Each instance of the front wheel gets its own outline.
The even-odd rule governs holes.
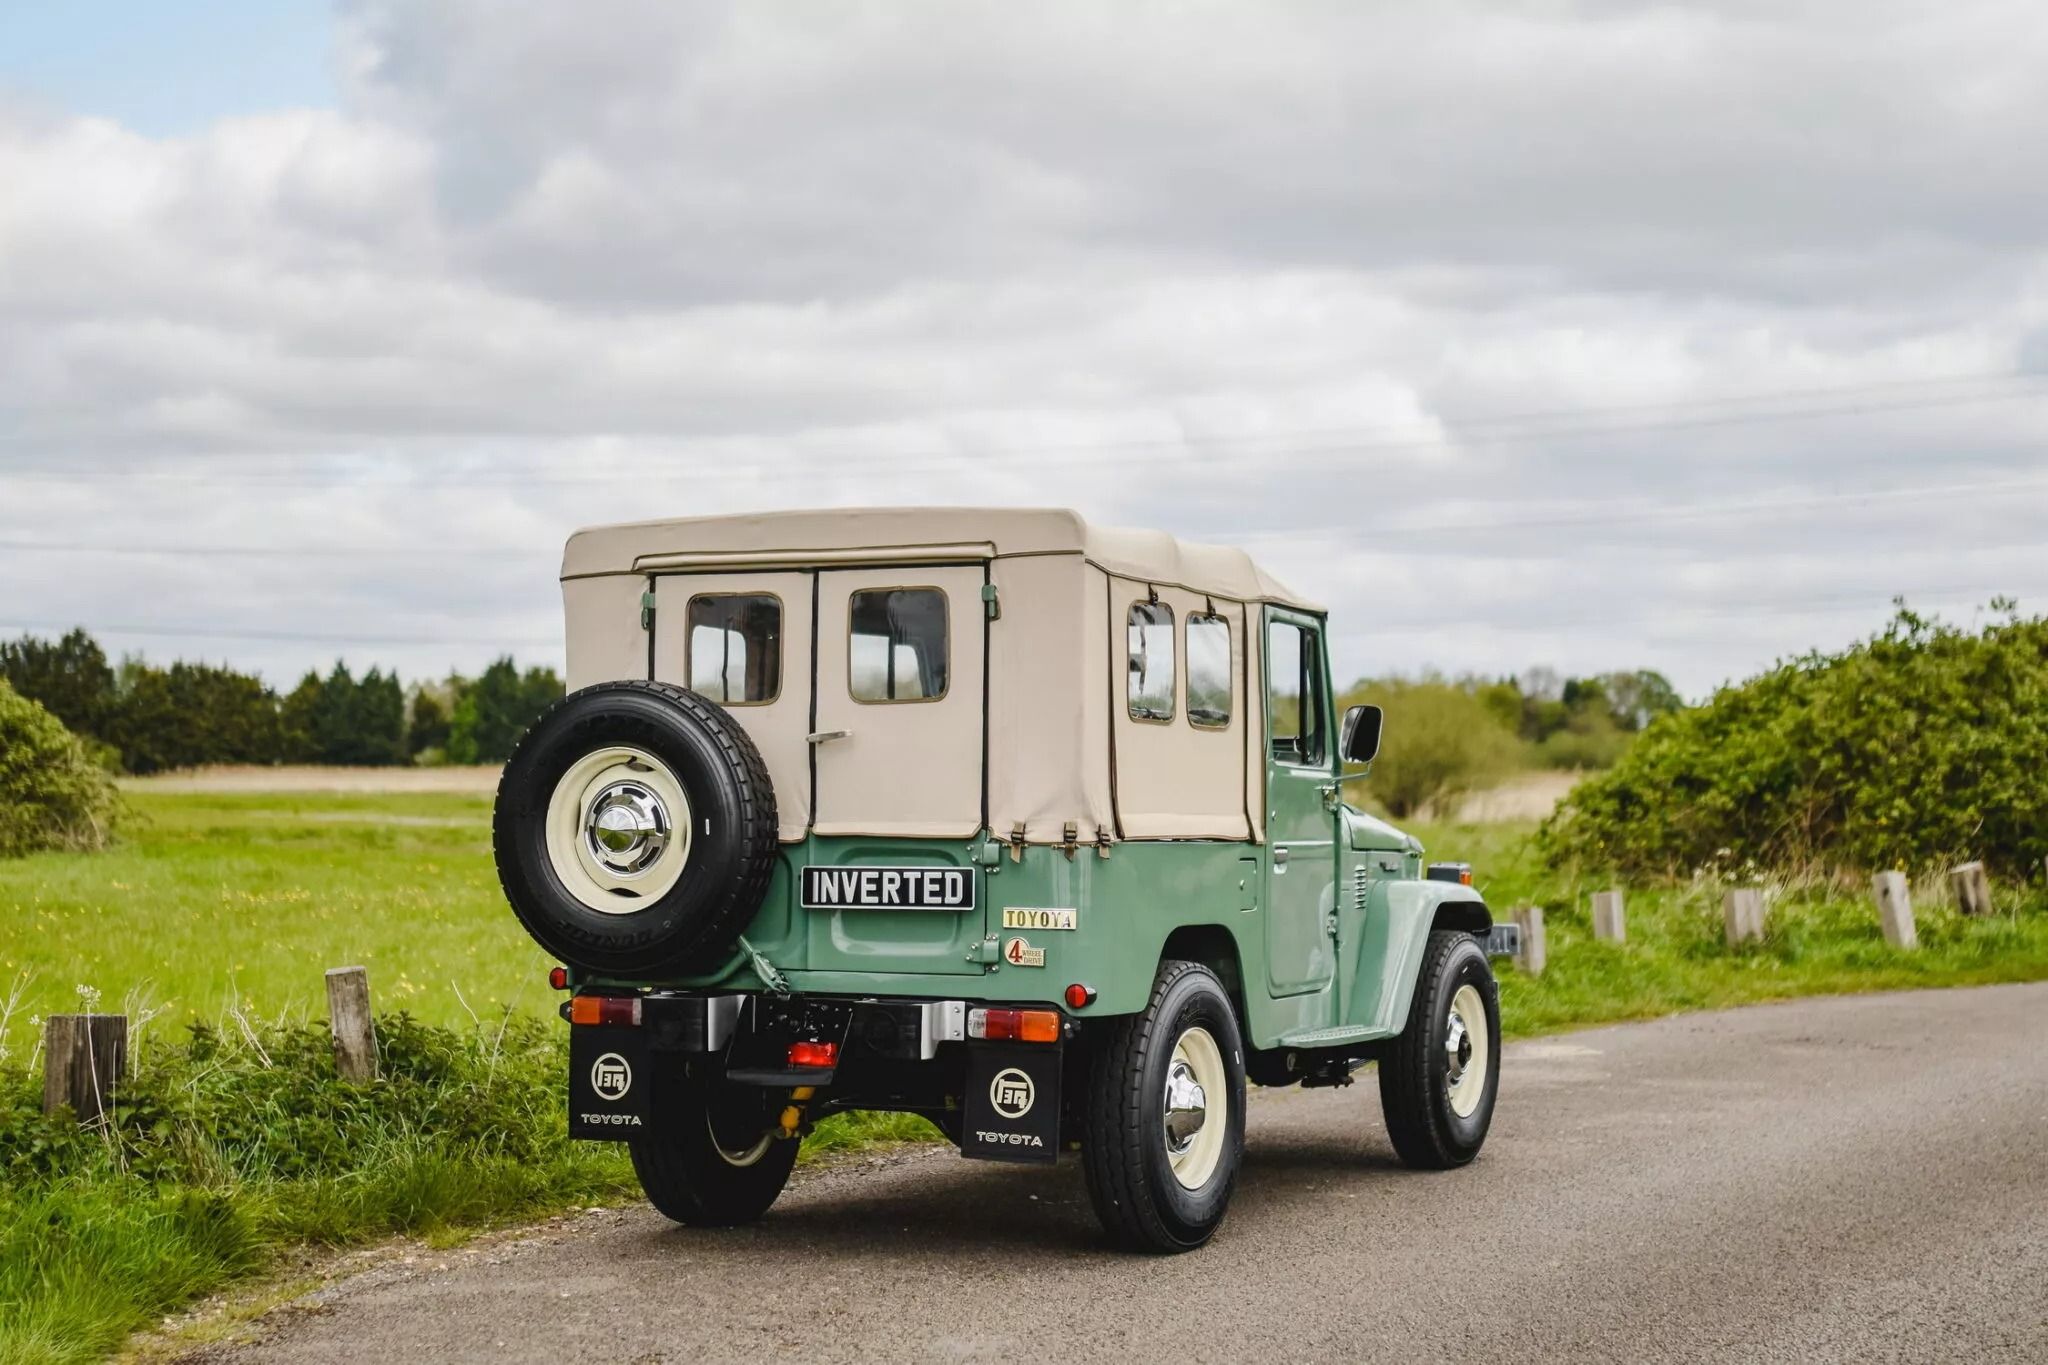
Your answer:
[[[1497,985],[1479,940],[1464,932],[1434,931],[1428,939],[1404,1032],[1391,1043],[1378,1064],[1381,1098],[1388,1134],[1402,1162],[1418,1169],[1444,1169],[1464,1165],[1476,1157],[1486,1137],[1496,1100],[1501,1043]]]
[[[798,1138],[781,1138],[777,1111],[783,1092],[712,1082],[693,1082],[675,1106],[668,1133],[629,1144],[634,1169],[645,1194],[658,1211],[678,1223],[700,1226],[730,1226],[756,1220],[775,1202],[788,1180],[800,1145]]]
[[[1245,1076],[1241,1037],[1234,1006],[1218,979],[1202,964],[1171,960],[1162,966],[1147,1010],[1118,1022],[1106,1045],[1093,1057],[1085,1099],[1084,1170],[1092,1205],[1110,1236],[1131,1249],[1167,1253],[1191,1250],[1205,1243],[1223,1219],[1241,1164],[1245,1116]]]

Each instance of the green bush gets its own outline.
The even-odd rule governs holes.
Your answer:
[[[1396,818],[1406,817],[1425,807],[1441,808],[1456,797],[1497,782],[1516,766],[1521,746],[1488,705],[1464,687],[1433,678],[1419,680],[1386,679],[1364,683],[1343,697],[1342,704],[1372,703],[1384,707],[1386,714],[1383,744],[1368,781],[1369,792]]]
[[[1577,786],[1541,832],[1550,862],[1650,876],[1677,876],[1718,865],[1747,864],[1828,876],[1892,867],[1924,869],[1974,857],[2014,874],[2032,876],[2048,844],[2048,619],[2008,617],[1972,635],[1901,609],[1885,631],[1836,655],[1810,654],[1719,692],[1706,706],[1665,715],[1651,723],[1614,768]]]
[[[87,747],[42,706],[17,694],[8,683],[0,680],[0,856],[15,856],[46,849],[95,850],[106,845],[119,809],[118,789]]]

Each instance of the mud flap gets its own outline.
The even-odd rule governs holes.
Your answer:
[[[964,1157],[1014,1162],[1054,1162],[1058,1154],[1062,1046],[1055,1044],[978,1044],[970,1046],[961,1142]]]
[[[572,1027],[570,1042],[569,1095],[569,1134],[570,1138],[621,1141],[650,1135],[653,1112],[654,1068],[645,1034],[638,1028]]]

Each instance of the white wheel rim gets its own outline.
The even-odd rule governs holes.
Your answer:
[[[551,866],[571,895],[588,908],[606,914],[631,914],[648,906],[673,888],[688,860],[692,834],[692,811],[678,780],[664,763],[645,751],[627,746],[613,746],[594,751],[569,768],[555,786],[546,814],[546,841]]]
[[[746,1168],[758,1163],[767,1152],[776,1134],[766,1131],[750,1149],[729,1149],[723,1145],[707,1109],[706,1126],[713,1148],[727,1165],[737,1168]]]
[[[1196,1026],[1183,1032],[1175,1043],[1166,1078],[1162,1134],[1170,1167],[1176,1180],[1186,1189],[1199,1189],[1213,1176],[1220,1161],[1229,1127],[1231,1099],[1228,1078],[1218,1044],[1207,1030]]]
[[[1455,1115],[1468,1119],[1477,1109],[1484,1093],[1491,1065],[1490,1031],[1483,997],[1475,986],[1466,983],[1453,994],[1445,1033],[1446,1099]]]

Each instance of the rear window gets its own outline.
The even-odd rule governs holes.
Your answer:
[[[1129,654],[1127,691],[1129,714],[1133,719],[1158,722],[1171,721],[1175,712],[1175,681],[1176,671],[1174,617],[1172,607],[1157,602],[1139,602],[1131,604],[1128,615]]]
[[[945,695],[949,685],[948,618],[946,594],[932,587],[905,587],[854,591],[850,598],[849,688],[854,701],[871,704],[936,700]]]
[[[711,594],[691,597],[687,606],[687,636],[685,670],[692,689],[725,705],[760,705],[775,701],[781,688],[782,606],[778,598],[765,594]]]

